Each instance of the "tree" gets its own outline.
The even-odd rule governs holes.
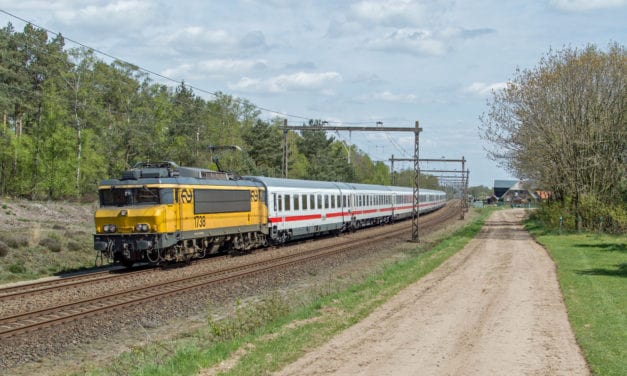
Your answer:
[[[625,180],[627,156],[627,124],[625,116],[627,97],[627,56],[624,46],[614,43],[604,52],[591,45],[582,50],[569,48],[547,54],[533,70],[517,70],[514,78],[503,91],[494,93],[488,104],[488,113],[481,117],[481,136],[492,143],[493,147],[489,154],[517,176],[535,181],[537,185],[553,191],[555,199],[568,204],[578,217],[584,215],[580,204],[591,197],[604,205],[625,205],[620,193],[621,181]]]
[[[242,137],[246,144],[246,150],[248,154],[254,162],[256,170],[251,173],[268,176],[280,176],[282,159],[282,148],[278,146],[282,144],[282,132],[279,128],[261,120],[257,120],[255,125],[244,130]]]

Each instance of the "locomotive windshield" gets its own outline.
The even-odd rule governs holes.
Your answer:
[[[130,188],[126,187],[111,187],[113,188],[100,190],[100,206],[125,206],[144,205],[167,204],[171,204],[173,201],[173,193],[172,189],[165,189],[141,187]]]

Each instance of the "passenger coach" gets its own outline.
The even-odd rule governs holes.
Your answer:
[[[269,236],[274,243],[282,243],[289,240],[312,236],[319,233],[351,231],[368,226],[387,223],[400,219],[411,217],[413,210],[413,188],[334,182],[310,181],[303,180],[260,177],[246,177],[245,179],[262,183],[267,193]],[[420,214],[438,209],[445,204],[445,192],[430,190],[420,190]]]

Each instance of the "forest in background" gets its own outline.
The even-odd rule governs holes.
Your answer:
[[[215,168],[208,146],[238,145],[243,152],[229,152],[219,156],[224,167],[241,175],[249,174],[281,177],[283,119],[261,120],[259,108],[248,101],[222,93],[212,93],[211,100],[204,99],[183,82],[175,87],[155,82],[140,68],[121,61],[107,63],[97,57],[94,51],[84,47],[67,49],[61,34],[50,39],[46,31],[27,25],[20,33],[9,24],[0,31],[0,194],[37,199],[94,199],[98,180],[116,177],[139,161],[172,161],[183,166]],[[389,168],[382,161],[374,161],[356,147],[317,130],[288,133],[288,169],[290,178],[367,183],[389,185],[391,181]],[[413,170],[396,172],[396,185],[414,186]],[[438,188],[437,177],[421,176],[421,188]],[[302,125],[321,125],[322,121],[313,119]]]

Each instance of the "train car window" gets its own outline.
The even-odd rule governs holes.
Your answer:
[[[336,207],[335,204],[335,196],[333,195],[331,196],[330,197],[330,206],[332,209]]]
[[[329,200],[329,196],[328,195],[324,195],[325,205],[325,209],[328,209],[330,206]]]
[[[291,209],[291,196],[289,195],[285,195],[285,199],[284,201],[285,207],[285,211],[290,211]]]
[[[343,205],[344,207],[348,207],[348,197],[347,195],[343,195]]]
[[[300,196],[298,195],[294,195],[294,204],[293,209],[297,211],[300,210]]]
[[[317,195],[317,207],[318,209],[322,209],[323,208],[322,195],[318,194],[320,195]]]
[[[311,194],[310,195],[310,208],[312,209],[316,209],[315,195]]]
[[[166,189],[160,189],[159,191],[160,199],[160,203],[163,204],[173,204],[174,202],[174,198],[173,189],[169,188],[164,188]]]
[[[277,197],[276,193],[273,193],[273,206],[275,213],[277,210]]]
[[[283,195],[278,195],[278,211],[281,212],[283,211]]]
[[[308,208],[308,196],[305,194],[304,193],[301,197],[302,204],[302,208],[303,210],[307,210]]]
[[[160,202],[159,188],[149,188],[143,187],[141,188],[113,188],[100,190],[100,202],[101,206],[115,206],[136,205],[159,204]]]
[[[336,197],[337,208],[341,208],[341,197],[342,196],[338,195]]]

